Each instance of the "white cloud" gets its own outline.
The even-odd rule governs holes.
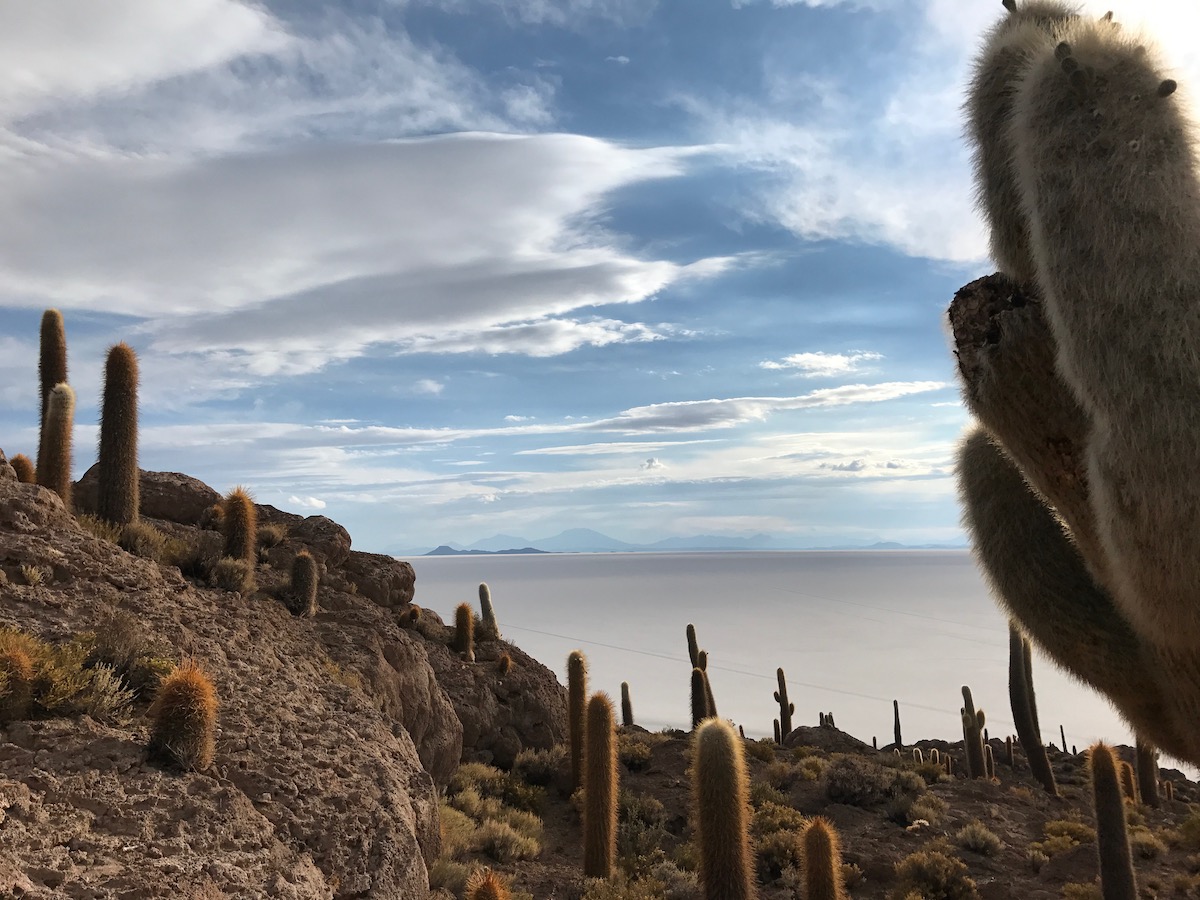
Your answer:
[[[0,120],[33,111],[41,106],[68,98],[88,98],[111,91],[126,91],[143,84],[218,65],[240,55],[281,51],[290,42],[279,23],[259,7],[231,0],[107,0],[103,4],[85,0],[44,0],[28,3],[12,0],[3,4],[3,27],[0,31],[0,58],[5,76],[0,82]]]
[[[833,354],[819,351],[790,355],[778,361],[765,361],[759,364],[762,368],[772,370],[794,369],[806,377],[833,377],[855,373],[862,370],[861,363],[883,359],[881,354],[869,351],[852,351],[847,354]]]
[[[661,442],[651,441],[605,442],[577,445],[565,445],[523,450],[517,451],[515,455],[584,456],[622,454],[637,454],[712,442],[711,439]]]
[[[891,382],[872,385],[849,385],[818,390],[802,395],[790,397],[753,397],[667,402],[629,409],[616,416],[586,424],[584,428],[595,431],[622,431],[628,433],[685,432],[731,427],[755,421],[761,421],[778,412],[811,408],[825,408],[852,404],[878,402],[945,388],[946,382]]]
[[[641,464],[640,468],[645,471],[649,471],[665,469],[666,465],[659,459],[655,457],[649,457]]]
[[[152,353],[215,355],[225,372],[261,376],[305,373],[385,341],[412,352],[510,352],[549,356],[583,346],[660,339],[663,327],[566,315],[594,305],[639,302],[679,279],[709,277],[737,261],[711,258],[689,266],[628,256],[593,221],[606,194],[617,187],[679,174],[691,149],[633,150],[591,138],[557,134],[524,137],[472,134],[369,145],[328,144],[191,162],[121,158],[29,162],[0,171],[0,188],[13,214],[0,221],[0,301],[148,317],[142,329]]]
[[[617,56],[609,56],[605,57],[605,61],[614,63],[622,66],[630,64],[630,58],[623,55],[619,55]]]
[[[413,384],[412,391],[415,394],[420,394],[437,396],[441,394],[445,387],[444,383],[431,379],[420,379]]]
[[[301,497],[293,495],[288,497],[288,503],[297,506],[308,509],[324,509],[327,505],[325,501],[314,497]]]
[[[514,423],[518,423],[531,420],[534,417],[515,415],[507,415],[503,418],[505,422]]]

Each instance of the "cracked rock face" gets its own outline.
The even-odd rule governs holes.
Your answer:
[[[125,719],[98,723],[86,717],[14,723],[0,732],[0,896],[117,898],[152,897],[324,898],[358,896],[419,900],[428,896],[427,864],[437,855],[440,843],[435,777],[447,778],[461,755],[462,727],[429,664],[423,637],[397,627],[393,612],[367,598],[322,585],[321,610],[315,619],[295,618],[271,591],[286,581],[286,572],[262,564],[257,574],[261,592],[247,596],[204,587],[183,578],[178,569],[141,559],[80,529],[55,495],[37,486],[19,484],[0,454],[0,621],[54,642],[97,627],[112,606],[126,610],[176,657],[191,655],[212,675],[220,701],[216,762],[206,773],[179,773],[146,758],[148,698],[139,698]],[[325,560],[349,557],[349,539],[337,541],[339,525],[323,522],[308,530],[326,548]],[[45,576],[40,585],[24,583],[21,566],[40,566]],[[182,540],[190,530],[155,522]],[[369,632],[376,644],[365,647],[360,638]],[[299,551],[306,530],[291,540]]]

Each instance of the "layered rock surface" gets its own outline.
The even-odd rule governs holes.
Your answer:
[[[563,691],[551,672],[510,646],[493,641],[487,655],[510,652],[516,664],[505,679],[488,662],[467,663],[447,648],[448,629],[428,610],[419,628],[402,627],[413,598],[414,576],[410,564],[351,550],[349,534],[329,518],[296,516],[260,505],[260,521],[285,526],[285,539],[261,553],[255,593],[221,591],[183,577],[178,569],[134,556],[82,529],[52,491],[20,483],[0,453],[0,621],[54,642],[98,627],[113,608],[127,610],[178,659],[189,654],[211,673],[221,702],[215,766],[203,773],[176,773],[146,758],[148,698],[139,698],[126,721],[104,724],[85,717],[13,723],[0,734],[0,896],[116,898],[143,897],[427,898],[427,868],[440,846],[436,784],[447,780],[463,757],[509,761],[521,746],[545,746],[563,736]],[[173,473],[142,473],[143,514],[167,535],[186,542],[214,541],[198,524],[217,493],[194,479]],[[313,619],[295,618],[282,602],[292,558],[303,548],[313,553],[321,568],[320,611]],[[46,578],[29,585],[22,568],[37,566]],[[87,509],[88,487],[80,484],[81,508]]]

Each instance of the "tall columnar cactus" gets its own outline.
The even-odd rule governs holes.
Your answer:
[[[718,715],[716,704],[711,685],[706,669],[701,669],[703,680],[703,684],[707,713],[709,717]]]
[[[776,744],[782,744],[782,738],[781,727],[778,719],[773,719],[773,725],[774,739]]]
[[[708,704],[705,673],[700,668],[694,668],[691,675],[690,686],[691,712],[693,729],[697,728],[703,721],[711,717],[711,713]]]
[[[584,876],[608,879],[612,875],[616,852],[617,824],[617,757],[613,710],[610,698],[602,692],[593,695],[588,702],[586,729],[586,770],[584,820]]]
[[[97,482],[96,512],[99,517],[115,524],[122,525],[137,521],[139,514],[139,473],[137,457],[138,423],[137,398],[139,376],[136,354],[130,346],[122,342],[112,347],[107,354],[101,414]]]
[[[838,836],[831,822],[821,816],[812,819],[804,833],[802,848],[803,874],[805,887],[804,900],[843,900],[846,896],[843,883],[842,864]]]
[[[224,556],[246,561],[253,568],[257,553],[257,510],[248,492],[242,486],[236,486],[222,500],[221,530],[224,537]]]
[[[1135,803],[1139,802],[1138,788],[1135,771],[1132,765],[1126,761],[1120,761],[1118,765],[1121,786],[1124,796],[1131,802]]]
[[[962,692],[964,703],[962,714],[968,774],[971,778],[987,778],[986,762],[983,747],[982,732],[986,719],[982,709],[977,711],[974,706],[970,688],[963,685]]]
[[[71,509],[72,482],[71,478],[73,421],[75,406],[75,394],[68,384],[61,383],[54,386],[50,393],[36,475],[37,483],[57,493],[67,508]]]
[[[753,900],[757,897],[749,836],[750,813],[749,804],[749,780],[741,741],[728,723],[719,719],[710,719],[702,724],[695,733],[692,771],[696,830],[699,847],[699,873],[704,900]]]
[[[481,614],[481,620],[480,639],[489,640],[497,640],[500,636],[499,628],[491,598],[490,587],[485,583],[480,583],[478,590]]]
[[[789,702],[784,671],[781,667],[777,669],[777,678],[778,688],[774,693],[774,698],[780,707],[780,730],[784,737],[792,731],[792,715],[795,710],[794,703]]]
[[[186,661],[163,679],[148,713],[152,721],[149,749],[154,754],[173,762],[186,770],[204,771],[212,764],[215,752],[215,733],[218,705],[215,689],[209,676],[193,662]]]
[[[1021,649],[1023,660],[1028,705],[1035,729],[1040,734],[1040,728],[1034,683],[1032,673],[1032,649],[1031,642],[1023,636]],[[1012,624],[1010,619],[1010,629]]]
[[[1125,805],[1119,781],[1115,757],[1110,748],[1101,742],[1090,749],[1089,766],[1091,771],[1095,812],[1097,823],[1097,840],[1103,900],[1134,900],[1138,897],[1126,824]]]
[[[36,470],[33,463],[27,455],[23,454],[16,454],[9,462],[13,469],[20,483],[31,484],[36,482]]]
[[[622,725],[625,727],[631,727],[635,724],[629,686],[628,682],[621,682],[621,695]]]
[[[45,438],[46,421],[49,405],[51,392],[56,385],[68,382],[67,363],[67,351],[64,326],[62,314],[56,309],[48,309],[43,314],[40,327],[39,370],[39,397],[40,401],[39,422],[39,439],[37,459],[41,461]]]
[[[581,650],[574,650],[569,654],[567,662],[568,697],[568,730],[571,765],[571,783],[574,790],[582,785],[583,770],[584,738],[586,722],[587,684],[587,665],[586,658]]]
[[[1049,794],[1057,795],[1057,784],[1033,712],[1033,700],[1032,683],[1029,677],[1030,670],[1026,665],[1025,649],[1029,646],[1010,619],[1009,632],[1009,694],[1014,723],[1034,777]],[[1006,748],[1010,766],[1012,764],[1011,740]]]
[[[1139,792],[1142,802],[1154,808],[1159,807],[1159,780],[1158,755],[1156,749],[1151,745],[1138,738],[1136,742],[1136,767]]]
[[[994,753],[990,743],[984,743],[984,750],[986,774],[987,778],[992,779],[996,778]]]
[[[291,569],[290,602],[291,610],[297,615],[309,617],[316,615],[319,577],[316,561],[308,551],[302,550],[295,556]]]
[[[474,661],[474,616],[470,604],[463,602],[456,607],[455,616],[454,650],[462,654],[469,660]]]
[[[1151,41],[1100,21],[1037,13],[1038,4],[1005,0],[1010,12],[989,38],[977,64],[977,92],[973,132],[984,207],[996,178],[1009,180],[1008,225],[990,214],[994,247],[1018,246],[1004,234],[1024,230],[1031,268],[1013,264],[997,251],[1005,276],[967,286],[950,313],[967,403],[1008,454],[988,461],[966,452],[959,467],[978,553],[997,592],[1028,633],[1058,662],[1108,695],[1138,733],[1169,753],[1200,764],[1200,730],[1194,720],[1200,700],[1198,572],[1200,539],[1194,512],[1200,505],[1200,480],[1192,477],[1200,420],[1190,414],[1192,389],[1200,379],[1200,320],[1193,313],[1200,296],[1200,269],[1194,263],[1200,240],[1196,131]],[[1014,497],[988,496],[980,492],[990,478],[993,487],[1013,480]]]
[[[696,629],[692,623],[688,623],[686,627],[686,633],[689,657],[692,667],[695,668],[699,666],[699,647],[696,634]]]
[[[901,726],[898,700],[893,700],[894,722],[894,743],[896,748],[901,748],[903,745],[902,741]]]

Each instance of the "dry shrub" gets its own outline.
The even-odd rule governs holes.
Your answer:
[[[746,740],[744,744],[745,754],[751,758],[766,763],[774,762],[776,758],[776,746],[771,739],[764,738],[754,741],[750,740]]]
[[[43,567],[33,564],[21,564],[20,569],[23,579],[26,585],[35,587],[43,584],[47,579],[47,575],[46,571]]]
[[[825,795],[831,802],[863,807],[877,805],[888,798],[894,775],[880,765],[857,756],[844,755],[834,759],[825,771]]]
[[[254,590],[254,568],[247,560],[230,557],[222,557],[213,568],[209,577],[212,586],[227,591],[245,593]]]
[[[542,852],[539,840],[521,834],[509,823],[488,818],[479,826],[477,837],[479,850],[497,862],[503,863],[536,858]]]
[[[76,520],[81,528],[101,540],[117,544],[121,535],[121,527],[92,514],[78,514]]]
[[[150,524],[139,520],[121,526],[117,542],[120,547],[133,554],[153,561],[160,562],[167,544],[167,536]]]
[[[1134,855],[1143,859],[1155,859],[1167,852],[1167,845],[1147,828],[1139,826],[1130,829],[1128,836],[1130,847]]]
[[[753,835],[760,837],[783,831],[791,831],[802,832],[809,823],[807,818],[797,810],[784,804],[772,803],[767,802],[760,805],[754,812],[751,826]]]
[[[896,864],[895,868],[897,883],[892,892],[893,900],[903,900],[911,894],[915,894],[924,900],[976,900],[979,896],[976,883],[967,875],[968,869],[962,862],[936,850],[923,850],[910,855]]]
[[[287,529],[283,524],[273,523],[258,526],[256,533],[257,546],[260,548],[272,548],[278,546],[287,536]]]
[[[993,856],[1000,852],[1004,845],[1000,838],[992,832],[980,820],[974,820],[966,825],[955,834],[954,839],[955,844],[964,849],[986,856]]]
[[[522,749],[516,756],[511,770],[511,774],[524,780],[527,784],[544,787],[549,785],[558,777],[565,774],[566,758],[566,748],[560,744],[548,750],[535,750],[531,748]]]
[[[639,772],[648,767],[651,758],[652,750],[651,744],[640,734],[621,732],[617,734],[618,744],[618,757],[620,762],[629,772]]]

